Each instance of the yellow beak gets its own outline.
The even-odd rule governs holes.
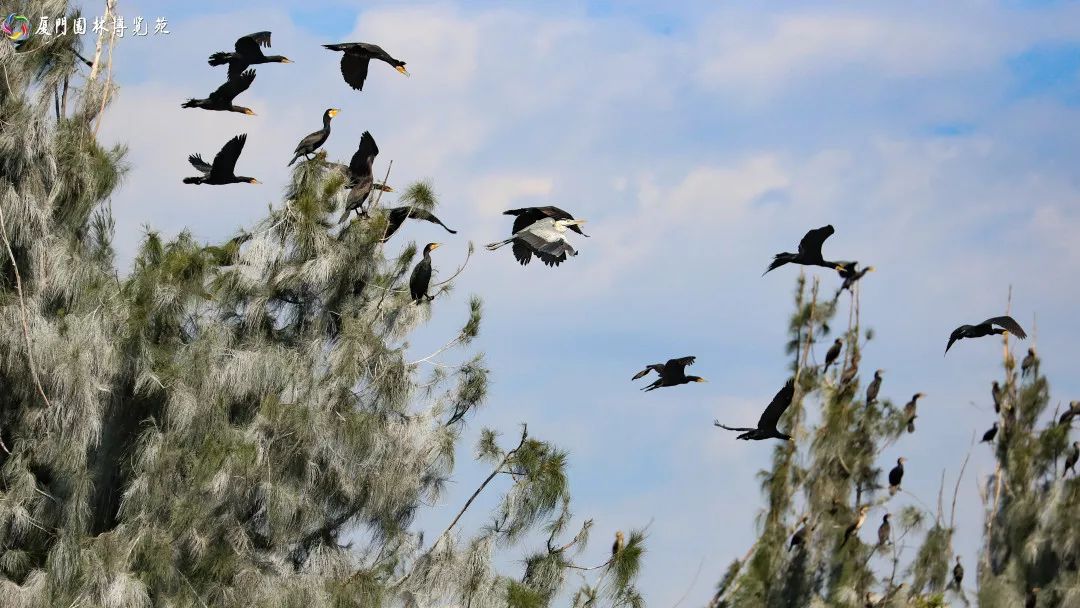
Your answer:
[[[410,76],[409,72],[406,70],[404,66],[395,66],[395,69],[402,74],[408,76]]]

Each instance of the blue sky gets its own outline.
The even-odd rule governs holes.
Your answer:
[[[950,329],[1000,313],[1011,284],[1016,318],[1029,327],[1037,316],[1037,340],[1056,402],[1076,399],[1080,390],[1071,362],[1080,333],[1075,318],[1080,252],[1080,5],[1068,2],[768,3],[685,2],[668,9],[651,2],[369,2],[237,2],[121,2],[124,15],[168,16],[170,37],[123,40],[116,54],[119,95],[104,122],[103,138],[129,144],[132,170],[114,201],[120,254],[127,264],[145,224],[172,235],[185,226],[207,241],[226,237],[280,203],[289,153],[327,107],[343,108],[326,148],[335,158],[348,159],[362,130],[372,130],[382,151],[377,166],[394,159],[393,185],[430,177],[442,200],[439,217],[461,233],[454,238],[428,225],[410,225],[390,246],[392,254],[409,240],[445,242],[434,258],[445,277],[463,259],[468,239],[479,245],[501,238],[508,228],[502,209],[554,202],[589,221],[578,257],[558,269],[516,266],[508,252],[478,252],[450,298],[435,302],[435,317],[411,342],[419,356],[436,348],[462,321],[469,293],[484,297],[486,317],[478,347],[486,353],[494,382],[487,407],[470,423],[515,435],[517,424],[570,450],[576,514],[596,520],[594,549],[582,561],[599,562],[614,531],[652,522],[642,586],[650,605],[703,604],[727,564],[750,546],[760,502],[755,472],[769,461],[771,445],[740,443],[711,427],[712,418],[751,423],[785,377],[784,336],[796,271],[788,268],[760,277],[772,253],[791,249],[807,229],[831,222],[837,230],[825,249],[830,257],[862,260],[879,268],[863,285],[862,318],[878,335],[864,351],[863,368],[886,368],[883,394],[900,403],[921,390],[920,429],[882,455],[883,467],[907,455],[906,489],[932,504],[942,472],[954,480],[972,435],[990,427],[989,382],[998,376],[999,344],[967,341],[940,357]],[[240,100],[259,114],[257,118],[179,109],[182,100],[210,92],[225,77],[204,60],[244,33],[272,29],[275,50],[297,63],[260,67],[253,87]],[[212,154],[231,134],[250,133],[239,169],[266,184],[213,189],[181,186],[188,153]],[[363,94],[343,85],[335,56],[318,45],[351,39],[377,42],[408,63],[411,79],[374,64]],[[978,481],[993,468],[988,449],[977,447],[961,490],[958,545],[970,566],[979,541]],[[692,353],[707,383],[641,394],[628,378],[645,364]],[[464,463],[443,504],[418,522],[431,533],[440,530],[485,472]],[[482,523],[488,503],[478,503],[468,522]]]

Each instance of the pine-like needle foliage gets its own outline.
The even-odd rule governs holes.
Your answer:
[[[445,532],[426,542],[414,524],[419,512],[441,500],[464,429],[486,399],[488,375],[482,354],[464,352],[481,331],[482,306],[478,297],[469,299],[461,329],[435,354],[410,362],[406,339],[436,309],[453,308],[445,297],[417,306],[405,284],[417,250],[413,243],[388,259],[380,242],[386,219],[378,210],[339,229],[334,220],[344,202],[343,177],[323,156],[297,165],[283,203],[262,220],[223,244],[200,244],[186,232],[170,240],[150,230],[139,249],[130,275],[121,279],[114,267],[108,199],[124,173],[124,149],[103,149],[95,142],[95,122],[106,103],[102,73],[76,61],[77,37],[36,37],[17,53],[0,43],[0,234],[0,547],[0,606],[17,608],[186,606],[357,607],[384,605],[545,606],[574,594],[565,585],[570,571],[588,575],[582,590],[607,605],[641,605],[634,584],[643,550],[641,533],[632,533],[624,549],[603,564],[582,566],[572,561],[586,546],[590,521],[574,533],[565,452],[524,432],[511,446],[502,446],[494,431],[484,431],[476,456],[492,468],[486,480],[456,480],[477,490],[464,505],[447,509]],[[490,527],[462,530],[461,519],[479,493],[501,495]],[[438,197],[427,183],[405,188],[406,203],[433,209]],[[524,575],[499,573],[497,556],[529,550]],[[15,7],[28,14],[64,15],[67,4],[53,1]],[[432,295],[448,289],[453,280],[432,287]],[[426,362],[440,362],[429,376]]]

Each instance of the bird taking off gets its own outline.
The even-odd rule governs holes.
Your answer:
[[[821,249],[825,240],[834,233],[833,225],[827,225],[822,227],[808,231],[799,244],[797,253],[784,252],[776,254],[764,274],[789,263],[821,266],[831,268],[837,268],[836,262],[827,262],[823,257]]]
[[[648,375],[650,371],[655,371],[661,376],[651,384],[641,389],[647,392],[658,388],[674,386],[694,382],[705,382],[705,378],[685,375],[685,367],[694,363],[696,359],[693,355],[680,358],[672,359],[662,364],[652,364],[633,376],[632,380],[636,380]]]
[[[573,216],[564,210],[554,206],[545,206],[541,207],[530,207],[508,210],[502,214],[515,216],[511,232],[512,235],[525,229],[536,222],[548,218],[559,220],[574,220]],[[513,244],[512,250],[515,257],[522,266],[527,265],[533,256],[533,249],[523,242],[517,242]],[[576,224],[569,228],[581,236],[589,237]],[[537,255],[550,266],[550,258]]]
[[[343,52],[340,67],[342,75],[346,83],[356,90],[361,91],[367,77],[369,64],[371,59],[378,59],[390,65],[401,74],[409,77],[409,72],[405,69],[406,62],[396,59],[378,45],[360,42],[327,44],[322,46],[329,50]]]
[[[842,292],[846,290],[851,292],[854,285],[860,281],[867,273],[876,271],[874,266],[869,266],[859,269],[858,262],[845,262],[838,263],[835,267],[843,281],[841,286],[836,293],[834,297],[834,302],[838,299]]]
[[[566,239],[566,233],[567,229],[585,224],[586,220],[580,219],[553,219],[549,217],[540,220],[513,234],[511,238],[499,242],[488,244],[486,248],[493,251],[505,245],[512,243],[520,243],[526,246],[546,264],[550,266],[557,266],[567,259],[567,256],[576,256],[577,252]]]
[[[741,432],[737,439],[752,440],[761,440],[773,438],[785,440],[791,440],[791,436],[777,431],[777,424],[780,418],[790,405],[794,395],[794,378],[790,378],[775,396],[760,417],[756,428],[741,428],[725,426],[714,420],[714,425],[727,430]]]
[[[946,353],[957,340],[968,338],[975,338],[993,335],[1000,335],[1008,332],[1023,340],[1028,336],[1020,325],[1010,316],[1000,316],[988,319],[976,325],[963,325],[954,330],[951,334],[945,351]]]

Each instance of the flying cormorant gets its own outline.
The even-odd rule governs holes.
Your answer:
[[[403,75],[409,76],[409,72],[405,68],[406,62],[394,58],[379,46],[373,44],[358,42],[351,43],[323,44],[324,48],[334,51],[340,51],[344,53],[340,62],[342,77],[354,90],[362,90],[368,71],[370,59],[377,59],[385,62],[393,67]]]
[[[756,428],[741,428],[725,426],[714,420],[714,425],[727,430],[742,432],[736,439],[755,440],[762,440],[772,438],[787,440],[791,440],[791,436],[777,431],[777,424],[780,418],[790,405],[794,395],[794,378],[790,378],[784,386],[774,397],[761,415]]]
[[[235,52],[218,52],[211,55],[208,62],[211,66],[229,64],[228,77],[232,79],[237,77],[251,65],[270,63],[293,63],[287,58],[280,55],[265,56],[260,47],[271,47],[271,31],[262,31],[238,38],[234,46]]]
[[[184,178],[182,183],[191,184],[222,185],[236,183],[247,183],[256,184],[261,183],[253,177],[239,176],[234,175],[235,165],[244,147],[247,135],[241,134],[228,141],[215,156],[212,164],[206,163],[199,154],[193,154],[189,156],[189,162],[204,175]]]
[[[1008,332],[1013,334],[1022,339],[1026,338],[1026,334],[1019,324],[1010,316],[1000,316],[988,319],[976,325],[963,325],[954,330],[951,334],[945,350],[946,354],[956,340],[968,338],[975,338],[993,335],[999,335]],[[1000,327],[993,327],[995,325]]]
[[[432,213],[418,207],[408,206],[403,206],[387,209],[388,213],[387,226],[383,237],[380,241],[385,242],[399,229],[406,219],[410,218],[427,221],[442,226],[448,233],[455,234],[458,232],[448,227]]]
[[[214,91],[206,99],[190,99],[183,104],[182,108],[199,108],[207,110],[236,112],[248,115],[255,115],[254,111],[249,108],[233,104],[234,98],[249,88],[255,77],[255,70],[248,70],[234,78],[231,78]]]
[[[832,225],[828,225],[808,231],[800,241],[797,254],[784,252],[776,254],[764,274],[786,264],[791,263],[805,265],[813,265],[834,268],[838,265],[833,262],[828,262],[824,259],[821,251],[824,241],[835,232]]]
[[[694,363],[696,359],[693,355],[669,360],[662,364],[652,364],[633,376],[632,380],[637,380],[647,375],[651,371],[657,372],[659,376],[653,383],[640,389],[647,392],[658,388],[674,386],[694,382],[705,382],[705,379],[697,376],[685,375],[685,367]]]

